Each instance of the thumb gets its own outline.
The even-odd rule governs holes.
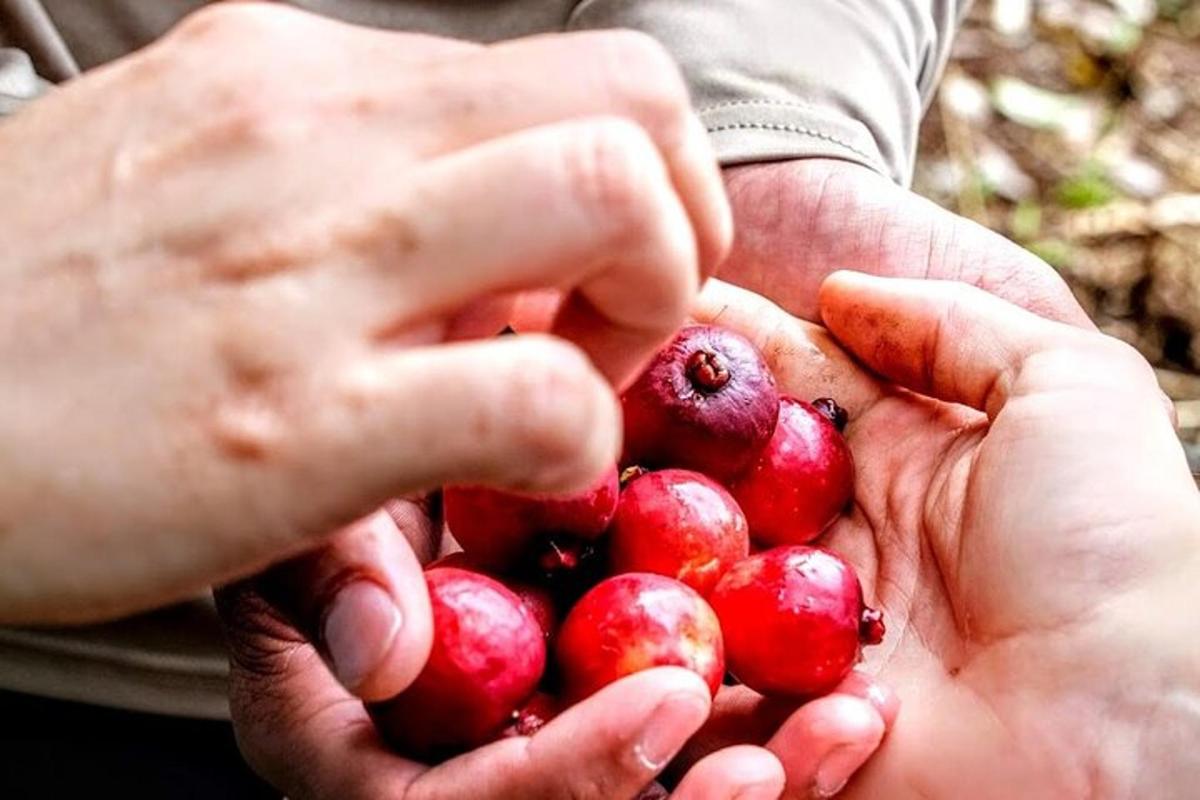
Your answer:
[[[819,298],[822,317],[831,333],[871,369],[904,387],[940,400],[971,406],[994,418],[1014,393],[1063,389],[1134,391],[1153,399],[1161,396],[1149,365],[1131,348],[1109,337],[1043,318],[970,285],[949,281],[885,278],[845,271],[832,274],[822,286]],[[1038,369],[1029,369],[1036,360]]]
[[[434,551],[434,525],[419,505],[398,500],[387,507],[342,529],[318,549],[271,569],[257,580],[262,595],[293,622],[315,646],[331,672],[349,692],[367,701],[387,699],[406,689],[423,668],[432,645],[432,620],[429,599],[421,565],[411,542],[422,542],[421,550]]]

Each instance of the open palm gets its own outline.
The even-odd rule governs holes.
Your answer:
[[[829,278],[819,296],[828,330],[800,321],[757,296],[719,284],[705,293],[702,317],[744,332],[762,348],[786,392],[807,399],[832,395],[851,412],[847,434],[858,466],[855,508],[819,540],[856,564],[868,598],[884,609],[889,631],[882,646],[868,651],[864,668],[895,688],[904,707],[882,748],[846,789],[853,797],[1162,797],[1191,790],[1181,773],[1200,775],[1200,765],[1187,743],[1200,727],[1195,704],[1200,681],[1188,591],[1200,576],[1198,499],[1148,365],[1123,345],[1098,334],[1051,322],[963,284],[878,278],[842,273]],[[737,729],[727,716],[763,712],[739,689],[723,696],[726,730]]]

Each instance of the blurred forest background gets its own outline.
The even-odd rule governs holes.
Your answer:
[[[1057,268],[1101,329],[1134,345],[1156,366],[1162,386],[1176,403],[1182,436],[1195,470],[1200,470],[1200,0],[978,0],[958,38],[946,77],[923,125],[915,188],[919,192],[1014,239]]]

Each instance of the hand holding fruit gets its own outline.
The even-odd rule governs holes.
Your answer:
[[[351,726],[371,732],[358,746],[373,754],[382,751],[380,735],[404,754],[438,760],[472,747],[483,747],[463,760],[453,758],[429,773],[434,787],[458,774],[512,773],[510,742],[486,744],[501,734],[528,735],[548,754],[546,741],[578,728],[577,720],[605,713],[611,732],[597,731],[594,748],[611,748],[629,738],[616,735],[619,719],[635,731],[642,706],[621,703],[632,686],[667,688],[655,667],[683,666],[702,676],[705,712],[670,731],[670,716],[660,719],[674,753],[700,724],[724,673],[723,623],[698,592],[721,592],[720,576],[748,554],[748,524],[730,493],[701,473],[671,469],[644,474],[632,473],[618,503],[611,470],[587,491],[563,497],[520,496],[478,488],[449,487],[443,495],[447,519],[467,544],[467,552],[440,560],[425,572],[433,618],[432,651],[422,670],[397,697],[388,699],[377,674],[366,679],[347,673],[337,637],[322,636],[319,617],[294,607],[295,586],[306,586],[318,598],[369,583],[372,564],[359,553],[356,564],[346,531],[326,551],[275,569],[263,579],[222,592],[222,610],[234,631],[235,715],[247,754],[262,772],[293,793],[315,788],[300,782],[284,753],[300,748],[325,765],[318,774],[341,777],[366,797],[377,791],[383,778],[343,767],[351,743],[339,732]],[[696,764],[676,787],[676,797],[777,796],[784,780],[779,762],[764,749],[732,746]],[[850,617],[809,616],[825,634],[852,646],[814,660],[795,659],[781,694],[793,697],[832,690],[857,660],[864,607],[854,577],[831,588],[855,607]],[[658,370],[686,372],[694,350],[706,353],[709,365],[729,372],[731,388],[748,378],[772,419],[778,417],[779,399],[760,356],[738,365],[728,363],[726,345],[753,353],[746,341],[715,328],[663,362]],[[590,542],[610,528],[606,561],[614,571],[641,570],[605,580],[578,599],[590,570],[545,573],[542,540]],[[357,623],[364,638],[357,642],[387,667],[395,633],[368,622],[377,611],[352,597],[362,615],[344,620],[335,601],[327,619]],[[496,796],[537,794],[537,786],[596,781],[594,773],[565,772],[548,763],[524,771]],[[665,760],[610,762],[599,797],[627,797],[614,787],[648,781]],[[310,657],[296,658],[295,646],[312,655],[303,630],[315,630],[341,680],[370,704],[377,735],[360,703]],[[548,581],[566,615],[559,631],[548,630],[544,597],[513,580]],[[770,428],[765,435],[726,438],[720,446],[745,448],[744,469],[771,450]],[[534,693],[550,660],[556,667],[546,688],[561,693],[562,703]],[[837,496],[819,530],[844,506],[850,487],[843,481],[832,485]],[[877,717],[869,684],[860,684],[852,701]],[[769,650],[741,652],[735,656],[761,665],[781,655]],[[409,516],[419,546],[431,534],[427,518]],[[815,714],[807,726],[816,742],[830,715]],[[302,715],[315,702],[318,709],[339,709],[316,720]],[[833,422],[814,411],[816,425],[839,437]],[[419,769],[397,759],[391,770],[398,776]],[[373,524],[402,520],[405,504]],[[645,402],[674,404],[679,395],[670,393]],[[305,697],[300,707],[279,700]],[[492,570],[494,578],[461,567]],[[553,638],[552,658],[542,642]],[[802,541],[815,533],[803,528]]]
[[[573,797],[607,800],[637,796],[705,721],[711,707],[711,688],[689,670],[667,667],[642,671],[601,688],[595,695],[565,710],[545,696],[532,693],[546,659],[546,617],[523,588],[450,566],[431,567],[428,593],[422,575],[405,570],[414,550],[427,555],[437,537],[423,508],[403,501],[338,533],[323,550],[277,567],[254,580],[227,586],[216,594],[229,635],[232,668],[231,705],[242,752],[259,773],[292,798],[345,798],[349,800],[425,800],[467,796],[484,800]],[[778,759],[758,747],[730,747],[699,760],[675,788],[679,800],[737,797],[764,800],[777,797],[785,781]],[[410,691],[373,708],[394,746],[428,756],[461,750],[465,741],[500,740],[434,766],[402,757],[385,742],[362,701],[390,699],[397,685]],[[380,612],[380,593],[391,594],[406,612],[402,618]]]
[[[832,395],[850,411],[846,433],[856,464],[855,504],[820,541],[847,557],[886,617],[888,634],[881,647],[867,649],[865,668],[897,690],[905,705],[883,747],[846,788],[847,798],[1184,797],[1200,778],[1191,744],[1200,733],[1200,662],[1194,642],[1200,630],[1189,607],[1200,572],[1200,502],[1149,366],[1126,346],[1098,334],[1047,321],[962,284],[877,278],[843,272],[824,283],[819,306],[829,332],[789,317],[766,301],[719,284],[704,293],[702,317],[743,332],[762,350],[782,392]],[[765,709],[740,686],[723,693],[698,752],[748,738]],[[788,723],[771,744],[799,791],[811,765]]]
[[[727,250],[731,226],[717,168],[675,65],[651,38],[621,31],[534,38],[484,47],[430,37],[353,27],[274,4],[220,3],[196,13],[158,43],[65,85],[0,125],[0,183],[7,213],[0,248],[0,513],[0,623],[63,623],[110,617],[182,597],[294,553],[394,496],[457,480],[533,489],[570,489],[589,479],[618,446],[614,391],[684,318],[700,282]],[[447,344],[479,310],[509,292],[549,287],[570,295],[548,337],[536,336]],[[574,80],[547,82],[544,75],[568,72]],[[88,130],[64,147],[64,131]]]
[[[850,409],[849,440],[859,468],[854,514],[835,523],[824,541],[848,556],[888,618],[891,635],[868,662],[909,701],[883,749],[847,789],[850,796],[903,796],[904,785],[934,797],[1084,796],[1167,795],[1193,778],[1189,744],[1200,723],[1187,699],[1200,693],[1200,670],[1190,643],[1198,631],[1190,615],[1179,613],[1198,574],[1197,497],[1147,366],[1123,346],[1101,336],[1043,320],[962,285],[835,276],[827,284],[821,305],[834,335],[894,385],[882,382],[856,367],[824,332],[791,319],[767,302],[720,285],[705,293],[706,316],[750,335],[774,369],[781,390],[837,395]],[[742,686],[722,690],[712,722],[695,747],[747,740],[768,707]],[[789,771],[792,792],[808,792],[814,764],[803,747],[806,706],[768,742]],[[766,617],[754,599],[718,585],[712,600],[731,630],[746,619],[754,626]],[[873,614],[859,614],[857,636],[869,641],[878,635]],[[572,633],[566,652],[604,654],[608,647],[577,647]],[[606,614],[637,608],[628,602],[601,602]],[[603,635],[613,622],[588,622],[589,636]],[[752,646],[774,641],[759,630],[747,637]],[[1144,467],[1147,475],[1123,471],[1127,459]],[[1123,755],[1130,747],[1140,756],[1136,770]],[[771,676],[749,678],[769,692]],[[735,566],[723,583],[741,586]],[[1092,729],[1108,731],[1112,739],[1086,736]],[[794,655],[821,652],[812,643]],[[862,608],[852,591],[849,608]]]

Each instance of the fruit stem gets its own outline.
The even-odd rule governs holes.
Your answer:
[[[702,350],[690,354],[685,366],[685,372],[688,378],[696,388],[707,393],[715,392],[722,388],[729,380],[730,374],[722,359],[715,353]]]
[[[545,571],[551,573],[566,570],[572,570],[578,568],[581,557],[581,548],[573,542],[569,543],[553,538],[548,538],[545,543],[545,549],[538,558],[539,566]]]
[[[859,629],[859,639],[863,645],[876,645],[882,642],[886,629],[881,611],[865,606],[860,618]]]
[[[831,398],[824,397],[814,400],[812,404],[814,408],[829,420],[839,432],[843,432],[848,422],[848,412],[840,406]]]
[[[634,480],[646,474],[648,470],[638,465],[632,465],[622,470],[619,476],[619,486],[623,488]]]

